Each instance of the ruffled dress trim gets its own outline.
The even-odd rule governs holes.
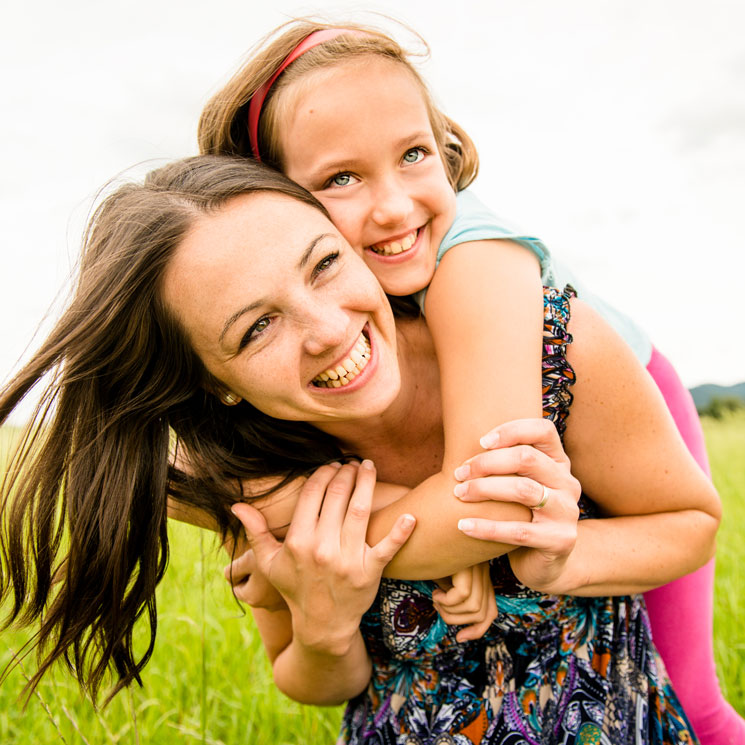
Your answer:
[[[572,342],[572,336],[567,329],[570,316],[570,299],[576,296],[576,291],[568,284],[563,290],[551,287],[544,287],[544,320],[542,378],[543,416],[554,423],[560,436],[564,434],[573,396],[569,389],[576,381],[576,376],[566,357],[567,346]]]

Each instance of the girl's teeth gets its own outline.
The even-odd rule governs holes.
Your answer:
[[[412,247],[416,240],[417,231],[413,231],[413,232],[400,241],[396,241],[386,244],[373,247],[372,250],[377,253],[383,255],[396,255],[408,250]]]

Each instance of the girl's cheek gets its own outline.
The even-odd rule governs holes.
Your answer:
[[[363,216],[355,207],[351,200],[325,200],[320,199],[322,203],[327,210],[335,226],[346,240],[360,256],[364,247],[362,240],[362,229],[364,222]]]

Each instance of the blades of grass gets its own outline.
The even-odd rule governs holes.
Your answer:
[[[62,704],[61,707],[63,712],[72,725],[75,730],[78,734],[85,745],[91,745],[87,739],[82,732],[78,725],[76,720],[64,704]]]
[[[51,710],[44,699],[40,691],[38,685],[34,692],[34,694],[39,701],[48,718],[54,727],[62,743],[68,744]],[[23,676],[30,685],[31,679],[26,672],[21,660],[14,650],[8,647],[7,647],[17,666]]]
[[[134,695],[131,685],[127,689],[127,695],[135,740],[135,745],[140,745],[141,743],[137,719],[137,711],[134,700]]]

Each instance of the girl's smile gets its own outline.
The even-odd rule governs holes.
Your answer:
[[[283,170],[294,180],[307,188],[325,205],[338,229],[374,272],[387,294],[408,295],[427,287],[434,273],[438,246],[455,217],[455,193],[450,184],[432,128],[422,91],[409,72],[399,65],[379,57],[353,61],[309,73],[282,92],[278,129]]]

